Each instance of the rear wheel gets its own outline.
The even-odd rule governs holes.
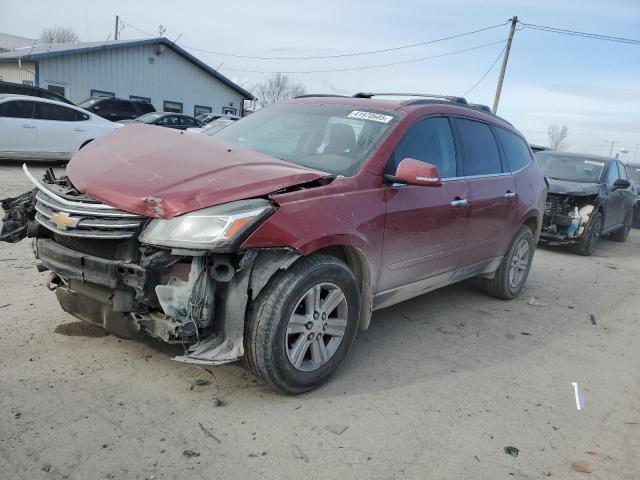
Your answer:
[[[591,256],[594,252],[600,239],[603,222],[603,215],[599,212],[595,212],[579,243],[575,247],[574,249],[577,254],[585,256]]]
[[[495,297],[503,299],[511,299],[517,296],[521,291],[527,279],[530,270],[535,249],[535,244],[533,234],[530,228],[523,225],[514,237],[498,269],[495,273],[492,279],[482,278],[482,286],[484,291],[488,294]]]
[[[632,224],[633,218],[633,211],[631,210],[626,214],[624,222],[622,228],[611,233],[611,239],[618,242],[625,242],[629,236]]]
[[[333,257],[322,255],[313,255],[301,259],[290,268],[272,278],[257,298],[250,312],[245,333],[245,350],[244,361],[251,371],[273,388],[289,393],[299,393],[316,388],[333,374],[347,354],[356,336],[360,309],[360,296],[355,277],[349,268],[341,261]]]

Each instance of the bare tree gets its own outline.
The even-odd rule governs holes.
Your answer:
[[[564,147],[563,143],[566,139],[568,137],[569,131],[568,127],[565,125],[560,126],[560,125],[555,124],[550,126],[547,131],[549,142],[549,146],[554,150],[560,150]]]
[[[254,89],[260,107],[264,107],[278,102],[304,94],[306,90],[304,85],[296,82],[286,75],[278,73],[267,79],[262,83],[255,86]]]
[[[73,43],[78,42],[79,38],[78,36],[72,28],[68,26],[57,26],[57,27],[44,28],[41,34],[39,40],[44,43]]]

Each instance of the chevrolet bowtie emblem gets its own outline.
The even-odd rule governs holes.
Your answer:
[[[67,228],[74,228],[79,224],[80,219],[70,217],[67,213],[63,212],[59,212],[52,215],[49,219],[51,222],[55,224],[58,229],[63,230],[67,230]]]

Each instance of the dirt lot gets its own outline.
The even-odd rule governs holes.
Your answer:
[[[212,368],[213,376],[201,368],[171,361],[171,356],[181,351],[153,341],[123,341],[65,315],[43,285],[45,275],[37,273],[28,242],[0,247],[0,479],[70,478],[75,479],[277,478],[434,479],[562,478],[633,479],[640,478],[640,339],[638,284],[640,276],[640,232],[634,230],[627,244],[603,241],[594,258],[583,258],[561,250],[539,249],[523,297],[507,302],[484,297],[475,281],[468,281],[376,313],[370,330],[361,334],[337,377],[321,389],[298,397],[279,395],[262,386],[238,364]],[[0,197],[20,193],[29,185],[17,165],[1,164],[0,169]],[[585,390],[586,409],[577,411],[571,382],[578,382]],[[349,427],[340,435],[325,429],[336,424]],[[517,458],[504,452],[507,445],[520,449]]]

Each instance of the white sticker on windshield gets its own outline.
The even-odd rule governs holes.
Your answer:
[[[374,121],[381,123],[389,123],[393,118],[393,116],[385,115],[371,112],[361,111],[353,111],[347,115],[350,118],[356,118]]]
[[[606,165],[605,164],[604,162],[600,162],[588,160],[585,160],[584,163],[586,164],[600,166],[602,167]]]

